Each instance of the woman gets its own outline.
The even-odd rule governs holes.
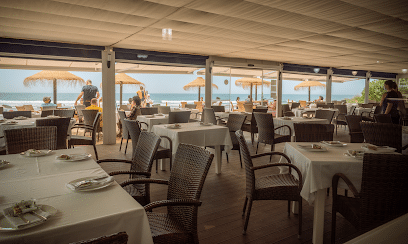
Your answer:
[[[396,83],[395,85],[393,80],[388,80],[384,82],[384,87],[387,91],[383,96],[382,102],[379,104],[382,106],[382,110],[383,114],[390,114],[393,122],[395,124],[399,124],[400,116],[399,117],[398,107],[399,101],[394,101],[389,99],[398,98],[399,98],[399,94],[395,91]]]
[[[141,108],[141,100],[138,95],[133,97],[132,105],[132,109],[130,113],[127,117],[127,118],[132,120],[136,120],[137,116],[140,115],[141,115],[140,106]]]

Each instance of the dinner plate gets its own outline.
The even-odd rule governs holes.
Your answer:
[[[48,118],[60,118],[60,116],[50,115],[48,116],[46,117]]]
[[[362,160],[364,156],[364,151],[362,150],[347,150],[345,154],[346,155],[357,159]]]
[[[320,143],[322,143],[329,146],[338,147],[342,147],[348,145],[339,141],[323,141]]]
[[[180,129],[181,128],[181,124],[180,126],[171,125],[167,125],[166,128],[171,129]]]
[[[60,161],[65,161],[69,162],[85,160],[86,159],[88,159],[92,156],[89,154],[62,154],[64,155],[66,155],[70,158],[66,159],[68,158],[61,158],[62,155],[58,156],[55,158]]]
[[[67,188],[68,188],[74,191],[78,191],[82,192],[98,190],[109,186],[114,182],[113,177],[109,176],[106,176],[106,178],[98,179],[102,177],[100,176],[94,176],[90,177],[86,177],[77,179],[70,182],[66,184]],[[75,184],[77,184],[81,182],[86,182],[84,181],[90,182],[92,183],[88,186],[80,187],[75,187]],[[92,182],[94,180],[97,182]]]
[[[0,160],[0,169],[5,167],[11,163],[5,160]]]
[[[211,126],[214,124],[212,123],[204,123],[200,122],[200,125],[205,126]]]
[[[48,155],[53,152],[51,151],[53,150],[35,150],[39,152],[37,153],[29,153],[30,150],[28,150],[26,151],[21,153],[21,155],[28,157],[38,157]]]
[[[18,123],[15,121],[7,121],[0,124],[4,125],[15,125]]]
[[[19,117],[15,117],[12,119],[17,120],[25,120],[28,118],[23,116],[17,116]]]
[[[25,225],[19,226],[18,228],[11,224],[3,214],[4,213],[0,213],[0,232],[7,232],[18,231],[34,227],[35,226],[43,224],[47,220],[58,212],[58,210],[51,206],[38,204],[37,206],[43,211],[48,213],[50,214],[45,220],[41,221],[37,221],[33,223]]]
[[[322,146],[320,147],[322,148],[312,148],[312,144],[308,145],[296,145],[301,149],[302,149],[306,151],[315,152],[324,152],[328,151],[327,148],[326,148]]]
[[[394,153],[396,149],[388,146],[381,146],[369,145],[365,145],[361,147],[365,152],[370,153],[379,154]]]

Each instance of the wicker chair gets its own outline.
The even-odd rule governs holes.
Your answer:
[[[364,112],[364,110],[361,114],[362,116],[362,120],[364,121],[368,121],[375,122],[375,120],[374,115],[381,114],[382,110],[382,107],[380,106],[373,106],[372,109],[372,111],[368,112]]]
[[[123,111],[119,110],[118,113],[119,117],[122,127],[122,133],[120,145],[119,151],[121,151],[122,144],[124,139],[126,140],[125,153],[126,155],[127,150],[128,142],[130,138],[129,132],[126,125],[125,126],[124,120],[126,117],[125,111]]]
[[[244,105],[243,103],[244,109],[244,111],[247,112],[252,113],[253,111],[253,104],[251,103],[245,103]]]
[[[171,110],[170,106],[159,106],[158,109],[158,113],[165,114],[169,114],[169,113]]]
[[[23,105],[25,109],[25,111],[34,111],[34,107],[31,105]]]
[[[339,112],[335,119],[334,117],[333,123],[336,125],[336,136],[337,134],[337,129],[338,125],[347,125],[347,121],[346,121],[345,117],[347,114],[347,106],[345,105],[334,105],[334,108],[339,110]]]
[[[42,126],[56,126],[57,128],[57,149],[67,149],[67,142],[68,130],[70,123],[70,119],[72,118],[47,118],[45,119],[37,119],[36,121],[36,125],[37,127]]]
[[[292,102],[291,109],[294,109],[300,107],[300,103]]]
[[[152,132],[141,132],[137,141],[133,141],[135,145],[131,161],[127,160],[119,159],[110,159],[98,160],[97,163],[111,162],[115,162],[124,163],[130,164],[130,171],[115,171],[108,174],[112,176],[119,175],[129,175],[129,179],[142,178],[150,178],[154,157],[157,151],[161,140],[160,137]],[[123,187],[134,199],[142,205],[147,205],[150,201],[150,188],[149,184],[128,184]],[[137,122],[133,120],[132,123]],[[125,123],[130,120],[126,120]]]
[[[153,107],[149,108],[140,108],[142,116],[143,115],[150,115],[157,114],[158,112],[158,107]]]
[[[355,112],[356,106],[351,106],[349,111],[348,114],[349,115],[355,115]]]
[[[75,128],[89,130],[91,131],[91,137],[84,136],[72,135],[68,141],[68,147],[70,148],[76,145],[93,145],[94,150],[96,159],[98,160],[98,156],[95,144],[96,142],[96,133],[97,129],[99,126],[101,114],[100,112],[97,112],[96,116],[93,122],[92,126],[91,126],[84,124],[77,124],[71,128],[73,129]],[[85,110],[82,112],[87,111],[98,111],[96,110]]]
[[[295,117],[295,114],[291,111],[287,111],[282,114],[286,117]]]
[[[296,140],[296,142],[312,142],[329,141],[333,141],[334,125],[332,124],[321,124],[301,123],[294,123],[294,128]]]
[[[41,117],[47,117],[54,114],[54,110],[45,110],[41,111]]]
[[[251,143],[253,144],[254,142],[255,134],[259,132],[258,131],[257,123],[254,116],[254,112],[252,112],[250,121],[248,123],[248,119],[246,119],[243,126],[242,125],[242,130],[250,133],[251,137]],[[265,113],[268,111],[264,112]],[[256,108],[255,110],[257,110]]]
[[[248,201],[249,201],[243,234],[246,234],[249,219],[253,201],[258,200],[288,200],[288,215],[290,215],[290,201],[299,201],[299,238],[300,238],[302,226],[302,197],[299,195],[302,188],[302,174],[296,166],[292,165],[290,159],[284,154],[280,152],[270,152],[251,156],[242,131],[238,130],[236,134],[244,158],[246,174],[246,196],[243,211],[243,217],[245,213]],[[289,174],[283,174],[271,175],[255,178],[255,170],[274,167],[277,166],[289,166]],[[265,156],[271,156],[273,155],[279,155],[285,158],[288,163],[282,163],[266,164],[254,167],[252,161],[253,158],[257,158]],[[296,172],[299,179],[295,179],[291,172],[292,167]]]
[[[245,112],[245,106],[244,108],[245,101],[237,101],[238,112]]]
[[[15,108],[16,106],[17,111],[26,111],[25,107],[23,106],[17,106],[16,104]]]
[[[88,110],[84,109],[86,110],[82,110],[83,118],[83,124],[81,123],[76,124],[79,125],[93,126],[93,124],[95,120],[95,118],[99,112],[98,110]],[[101,126],[100,128],[100,123],[98,123],[97,127],[95,130],[95,131],[98,135],[98,141],[99,139],[99,132],[103,131],[102,130]],[[86,128],[84,134],[87,132],[91,132],[91,130],[87,129]],[[102,115],[103,114],[99,115],[102,116]],[[100,119],[101,121],[101,118]]]
[[[188,123],[190,118],[191,111],[177,111],[173,112],[169,112],[168,123],[168,124],[183,123]]]
[[[10,112],[4,111],[3,114],[3,118],[8,119],[13,119],[15,117],[23,116],[31,119],[32,115],[31,111],[8,111]]]
[[[196,109],[197,105],[195,104],[186,104],[185,108],[192,109]]]
[[[362,121],[362,117],[359,115],[346,115],[345,118],[347,122],[349,130],[350,139],[350,143],[360,143],[364,142],[364,137],[363,133],[361,129],[360,122]]]
[[[358,229],[365,231],[371,229],[408,212],[407,198],[408,184],[407,178],[408,172],[408,155],[382,154],[364,154],[361,189],[358,193],[352,182],[343,174],[339,173],[334,175],[332,182],[333,191],[332,221],[331,242],[335,244],[336,216],[337,211],[354,226]],[[338,182],[340,178],[347,184],[349,189],[353,194],[355,198],[337,195],[337,190]]]
[[[130,180],[122,184],[125,185],[139,183],[155,183],[168,185],[167,200],[159,201],[151,203],[145,206],[146,213],[149,220],[151,230],[154,243],[157,244],[163,243],[167,244],[174,243],[199,243],[197,231],[197,217],[198,207],[202,204],[199,200],[204,183],[206,177],[214,156],[213,154],[197,146],[180,143],[175,156],[175,163],[170,175],[170,180],[140,179]],[[161,213],[151,212],[153,208],[167,206],[167,213]]]
[[[73,118],[74,116],[75,110],[65,109],[56,109],[58,110],[54,110],[54,114],[55,116],[66,117]]]
[[[315,114],[315,118],[323,119],[327,119],[328,120],[328,124],[331,124],[333,117],[335,113],[335,111],[329,110],[316,110]]]
[[[118,110],[126,111],[130,111],[130,110],[128,106],[129,105],[126,105],[122,104],[124,105],[120,105]]]
[[[195,106],[196,104],[196,109],[200,110],[198,111],[201,112],[203,111],[203,102],[199,101],[194,101]]]
[[[273,114],[255,112],[254,115],[256,122],[258,126],[258,133],[259,131],[256,153],[257,155],[259,143],[271,144],[271,151],[274,151],[274,148],[275,144],[283,142],[290,142],[291,140],[292,133],[291,128],[287,125],[280,126],[274,129]],[[286,127],[289,129],[289,135],[280,135],[275,133],[275,130],[283,128]]]
[[[290,108],[289,104],[282,104],[282,114],[285,114],[285,112],[292,112]]]
[[[82,111],[85,110],[86,106],[84,105],[75,105],[75,107],[79,122],[80,121],[82,121],[83,117]]]
[[[392,123],[392,118],[390,114],[374,114],[374,121],[378,123]]]
[[[43,149],[56,150],[57,148],[57,128],[54,126],[48,126],[44,127],[35,127],[16,129],[8,129],[4,130],[4,135],[6,143],[6,154],[14,154],[23,152],[30,149],[35,149],[39,150]]]
[[[360,124],[366,143],[368,143],[379,146],[387,146],[395,148],[397,152],[401,153],[407,146],[402,147],[402,126],[393,124],[385,123],[361,122]]]
[[[90,240],[82,241],[71,243],[69,244],[127,244],[128,242],[128,236],[126,232],[120,232],[112,235],[99,237],[91,239]]]
[[[218,106],[214,105],[210,107],[214,109],[214,112],[225,112],[225,106]]]
[[[57,108],[56,104],[55,106],[47,106],[41,107],[41,110],[44,111],[49,110],[53,110],[57,109]]]

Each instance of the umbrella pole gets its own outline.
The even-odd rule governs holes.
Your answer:
[[[251,82],[250,89],[250,99],[252,103],[252,91],[253,85]]]
[[[123,84],[121,81],[120,86],[120,107],[122,104],[122,96],[123,88]]]
[[[257,84],[255,84],[255,101],[257,101]]]
[[[53,80],[53,100],[54,104],[57,104],[57,85],[55,77]]]
[[[199,85],[198,90],[198,101],[200,101],[200,89],[201,87]]]
[[[311,92],[310,89],[310,85],[308,88],[308,101],[310,101],[310,96]]]

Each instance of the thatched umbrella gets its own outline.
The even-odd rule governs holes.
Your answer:
[[[205,81],[202,77],[198,77],[198,78],[184,86],[183,89],[187,91],[187,90],[191,90],[197,88],[198,86],[198,101],[200,101],[200,95],[201,87],[205,87]],[[218,86],[214,84],[212,84],[213,87],[217,89],[218,89]]]
[[[325,84],[323,84],[317,81],[311,81],[307,80],[305,81],[304,81],[294,87],[294,90],[299,90],[308,89],[308,101],[310,101],[310,95],[311,87],[315,88],[318,87],[325,87]]]
[[[263,80],[263,83],[261,78],[242,78],[236,80],[235,83],[236,86],[241,86],[245,89],[250,88],[250,98],[252,101],[252,89],[254,85],[255,87],[255,100],[257,100],[257,88],[258,86],[262,86],[262,84],[267,87],[270,87],[271,83],[270,81]]]
[[[67,83],[72,86],[80,85],[84,85],[85,83],[83,79],[69,72],[65,71],[52,71],[44,70],[29,77],[25,78],[23,83],[25,87],[29,87],[38,83],[44,84],[47,85],[53,85],[53,101],[56,105],[57,103],[57,83],[63,83],[61,82]]]
[[[145,86],[146,85],[137,80],[131,77],[124,73],[117,73],[119,74],[115,75],[115,84],[119,84],[120,86],[120,105],[122,105],[122,98],[123,84],[129,84],[141,86]]]

